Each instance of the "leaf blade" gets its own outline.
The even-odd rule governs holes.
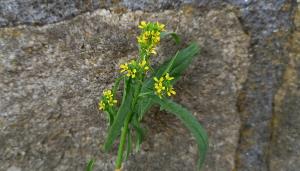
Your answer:
[[[161,99],[156,96],[151,96],[151,98],[154,102],[160,104],[161,108],[173,114],[182,121],[182,122],[190,131],[195,138],[198,146],[198,151],[200,158],[199,156],[198,166],[199,170],[201,168],[204,162],[206,154],[208,147],[208,137],[206,132],[204,129],[195,117],[186,109],[180,105],[168,99]]]
[[[131,132],[129,128],[128,129],[127,138],[127,142],[126,151],[125,160],[127,160],[131,152],[132,145],[131,136]]]
[[[142,89],[142,92],[146,92],[150,90],[148,89],[152,89],[153,82],[154,82],[152,78],[155,77],[161,77],[163,74],[167,69],[169,66],[169,72],[172,77],[175,77],[175,80],[178,80],[182,73],[187,69],[189,65],[196,56],[200,51],[200,49],[197,43],[191,43],[188,47],[184,49],[179,51],[174,57],[166,61],[156,69],[157,71],[151,77],[146,80],[145,84]],[[169,64],[172,63],[172,65]]]
[[[118,111],[114,121],[112,125],[109,129],[108,135],[105,142],[104,147],[104,151],[109,151],[111,148],[115,140],[118,136],[121,131],[122,126],[124,125],[124,121],[126,117],[126,115],[132,112],[131,106],[126,104],[128,104],[129,102],[130,105],[133,97],[133,87],[130,86],[130,79],[126,80],[125,79],[125,83],[123,96],[122,103]]]

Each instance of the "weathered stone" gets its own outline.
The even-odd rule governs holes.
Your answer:
[[[103,143],[106,133],[106,124],[105,117],[97,109],[97,101],[103,89],[110,86],[117,74],[118,64],[138,55],[135,39],[137,32],[136,26],[140,20],[158,20],[167,24],[168,29],[177,31],[183,38],[185,44],[192,41],[196,41],[202,46],[202,52],[177,86],[178,94],[176,100],[188,107],[199,119],[204,125],[208,131],[210,139],[210,147],[208,157],[206,161],[205,170],[232,170],[235,166],[234,160],[239,136],[240,123],[239,114],[236,108],[238,93],[247,77],[249,62],[248,54],[249,38],[244,32],[236,16],[230,8],[202,12],[196,8],[187,7],[183,10],[177,11],[165,11],[157,13],[145,13],[140,11],[121,13],[116,13],[105,10],[99,10],[79,16],[71,20],[43,26],[22,26],[0,29],[0,74],[0,86],[1,90],[0,109],[0,154],[0,170],[5,170],[9,168],[20,168],[24,170],[83,170],[88,159],[96,158],[96,170],[113,170],[116,148],[112,153],[106,154],[100,151],[100,147]],[[133,154],[125,165],[125,170],[194,170],[196,166],[196,146],[192,138],[176,118],[170,115],[154,110],[145,119],[144,124],[148,129],[147,138],[143,145],[141,153]],[[178,48],[172,41],[164,41],[159,51],[159,58],[154,58],[156,62],[174,54]]]
[[[107,8],[113,13],[121,15],[129,10],[140,10],[152,12],[154,16],[156,12],[163,11],[167,9],[176,9],[181,8],[186,16],[195,17],[195,9],[190,6],[197,7],[197,13],[203,13],[199,16],[205,15],[212,9],[222,9],[229,4],[235,7],[235,11],[242,25],[245,32],[249,34],[250,39],[249,54],[250,66],[246,81],[236,100],[236,105],[232,109],[238,108],[241,119],[241,126],[239,140],[239,147],[237,150],[235,160],[235,170],[266,170],[275,169],[279,165],[284,166],[283,162],[291,164],[286,168],[297,168],[297,162],[290,163],[290,157],[284,158],[281,154],[272,152],[273,145],[282,141],[279,134],[286,134],[287,128],[297,123],[297,119],[292,123],[282,119],[282,115],[287,114],[293,115],[293,111],[297,112],[298,108],[293,106],[292,104],[299,106],[296,94],[286,95],[288,93],[294,92],[295,88],[290,91],[290,83],[286,78],[290,71],[296,72],[298,63],[293,56],[299,51],[293,50],[296,46],[290,42],[295,42],[297,38],[290,39],[290,37],[298,37],[298,32],[292,33],[294,28],[299,28],[299,14],[294,12],[299,4],[299,0],[272,0],[268,1],[254,0],[229,0],[225,1],[215,0],[137,0],[90,1],[82,0],[71,1],[67,0],[61,1],[49,1],[45,2],[40,0],[0,0],[0,27],[14,26],[19,24],[34,25],[38,25],[56,22],[68,19],[87,11],[91,11],[101,8]],[[123,54],[127,54],[129,50],[134,53],[133,43],[128,50],[127,43],[128,37],[125,37],[122,43],[118,42],[117,48],[111,45],[109,46],[100,44],[99,47],[103,46],[105,50],[113,48],[120,49]],[[55,39],[67,37],[69,33],[62,33],[58,34],[57,31],[50,31],[49,35]],[[14,72],[20,62],[12,59],[15,63],[6,62],[5,66],[12,69]],[[83,44],[82,47],[89,49],[88,55],[97,54],[94,46]],[[19,36],[22,32],[16,31],[12,31],[2,36]],[[39,48],[43,48],[43,44],[33,48],[27,48],[27,51],[33,51],[38,52]],[[298,138],[293,138],[292,144],[297,144]],[[291,158],[296,158],[298,154],[290,153]],[[216,31],[213,36],[224,33],[221,31]],[[17,45],[13,42],[9,45],[13,48]],[[283,110],[283,104],[291,107]],[[103,37],[103,39],[109,38],[110,33]],[[74,45],[73,40],[69,40],[75,48],[78,44]],[[282,151],[288,150],[282,146]],[[24,38],[25,42],[30,36]],[[220,51],[220,49],[215,48],[215,51]],[[292,145],[296,150],[297,145]],[[217,102],[220,99],[212,99]],[[0,126],[3,119],[0,118]],[[65,26],[67,30],[70,26]],[[97,40],[93,41],[96,45]],[[100,29],[106,29],[105,26]],[[111,79],[106,82],[110,83]],[[169,20],[173,22],[173,18]],[[209,64],[215,67],[216,65]],[[291,74],[295,77],[296,74]]]
[[[88,11],[93,11],[103,5],[99,0],[61,0],[57,1],[33,0],[0,0],[0,27],[7,26],[13,26],[21,24],[25,24],[36,25],[51,23],[60,21],[64,19],[72,18],[75,16]]]
[[[238,105],[241,115],[242,126],[240,134],[240,144],[237,153],[236,162],[236,169],[245,171],[260,170],[262,171],[269,170],[269,156],[268,152],[270,147],[270,142],[272,134],[272,125],[274,106],[274,101],[276,92],[283,82],[283,74],[288,62],[288,51],[285,47],[289,38],[292,28],[292,14],[295,7],[295,1],[275,1],[278,3],[268,3],[264,1],[256,1],[252,7],[245,13],[243,15],[245,29],[248,30],[251,35],[251,47],[250,51],[251,55],[249,71],[247,79],[239,96]],[[254,11],[257,15],[251,15]]]
[[[288,46],[289,50],[289,62],[284,74],[284,82],[278,91],[275,97],[275,105],[273,121],[273,129],[272,140],[269,153],[270,159],[270,170],[274,170],[283,171],[287,170],[290,171],[297,171],[300,167],[300,152],[295,149],[300,149],[300,117],[299,113],[300,109],[300,45],[300,8],[299,6],[295,16],[294,21],[296,27],[292,35]]]

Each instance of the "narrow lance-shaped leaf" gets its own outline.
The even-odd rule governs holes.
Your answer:
[[[118,136],[120,133],[121,129],[124,124],[124,122],[126,115],[130,114],[131,110],[131,106],[127,104],[131,104],[131,103],[133,96],[133,90],[131,86],[130,85],[130,79],[125,79],[124,87],[124,91],[123,96],[122,103],[119,109],[112,125],[109,130],[108,135],[105,142],[104,146],[104,150],[106,151],[110,150],[115,140]]]
[[[150,100],[149,99],[146,95],[145,97],[139,99],[138,103],[135,110],[137,113],[137,120],[140,121],[142,120],[143,114],[147,112],[153,104],[154,103]]]
[[[195,43],[191,43],[188,47],[178,52],[173,58],[176,58],[173,60],[172,58],[164,63],[159,67],[157,69],[157,73],[156,71],[155,76],[160,77],[170,65],[168,64],[172,62],[172,64],[169,70],[170,75],[171,75],[176,78],[177,77],[181,76],[182,73],[187,69],[189,65],[192,61],[195,56],[196,58],[196,54],[200,52],[199,46]]]
[[[153,78],[154,77],[159,77],[168,69],[171,76],[175,78],[173,82],[174,84],[174,81],[178,80],[182,73],[187,69],[189,65],[199,52],[200,51],[199,46],[195,43],[191,43],[188,47],[184,49],[179,51],[173,58],[165,62],[157,68],[157,72],[156,72],[149,78],[145,81],[145,83],[142,88],[142,93],[153,92],[153,88],[152,87],[154,83]],[[140,120],[142,119],[145,113],[153,104],[152,102],[147,99],[143,100],[141,100],[138,105],[139,109]]]
[[[127,142],[126,153],[125,160],[127,160],[131,152],[132,143],[131,140],[131,132],[129,127],[128,129],[127,138]]]
[[[105,112],[107,115],[109,121],[109,125],[110,127],[113,123],[114,119],[114,115],[112,111],[110,110],[109,110]]]
[[[178,52],[174,57],[169,60],[168,60],[161,65],[157,68],[155,73],[149,78],[145,81],[145,84],[142,89],[142,93],[149,91],[150,88],[151,90],[154,80],[153,82],[153,77],[161,77],[166,70],[167,69],[168,69],[171,76],[176,78],[174,79],[177,80],[181,75],[188,67],[190,63],[191,63],[193,59],[200,50],[197,44],[195,43],[191,43],[188,47]],[[171,67],[170,64],[170,63],[172,63]]]
[[[136,152],[140,151],[140,147],[143,139],[144,133],[143,129],[140,124],[139,117],[140,116],[136,115],[133,117],[132,124],[133,128],[135,129],[136,135]],[[151,101],[149,98],[148,101]]]
[[[206,154],[208,147],[208,139],[207,134],[198,121],[188,110],[184,108],[180,105],[168,99],[160,99],[159,97],[155,96],[151,96],[151,98],[154,102],[160,104],[161,108],[177,116],[182,122],[189,130],[195,138],[198,145],[199,151],[198,149],[199,154],[199,158],[198,167],[200,169],[204,162]]]

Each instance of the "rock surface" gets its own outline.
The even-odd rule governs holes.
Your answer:
[[[21,24],[26,24],[37,25],[51,23],[60,21],[64,19],[68,19],[87,11],[92,11],[100,7],[100,0],[89,0],[85,1],[81,0],[61,0],[57,1],[33,0],[0,0],[0,27],[7,26],[13,26]]]
[[[100,10],[77,17],[69,21],[48,25],[42,27],[22,26],[11,28],[4,28],[0,30],[1,40],[1,98],[1,131],[0,150],[1,156],[0,165],[1,171],[14,167],[24,170],[83,170],[89,158],[96,157],[96,170],[112,170],[115,153],[105,154],[100,151],[100,147],[105,138],[106,124],[104,116],[97,110],[97,101],[103,89],[111,85],[117,73],[118,65],[137,54],[137,48],[135,42],[138,21],[143,19],[160,21],[167,24],[169,30],[175,30],[182,35],[185,44],[192,41],[196,41],[203,47],[201,56],[197,59],[178,86],[179,91],[177,100],[184,104],[194,112],[206,127],[210,135],[210,152],[207,159],[206,170],[215,170],[220,167],[231,171],[234,167],[235,152],[238,142],[240,124],[239,115],[235,106],[239,90],[246,79],[249,62],[248,54],[249,38],[244,32],[236,16],[229,7],[223,10],[212,10],[204,14],[193,8],[187,8],[180,11],[166,11],[159,13],[130,12],[122,14],[113,13],[107,10]],[[145,120],[145,125],[149,130],[148,137],[141,153],[132,156],[126,166],[128,170],[193,170],[196,166],[196,147],[191,136],[175,118],[166,114],[154,112]],[[174,54],[177,47],[170,41],[165,41],[159,51],[160,60]]]
[[[0,156],[0,169],[17,170],[82,170],[90,155],[97,156],[97,169],[102,170],[112,170],[115,153],[104,154],[97,150],[104,140],[106,127],[105,120],[96,109],[96,103],[101,91],[112,83],[118,64],[136,54],[135,36],[137,32],[136,25],[140,19],[160,20],[168,24],[169,28],[182,34],[185,43],[195,39],[203,48],[201,56],[194,64],[177,87],[181,93],[176,99],[193,111],[209,131],[211,147],[204,170],[279,171],[296,171],[299,167],[299,128],[300,122],[299,63],[299,0],[272,0],[268,1],[254,0],[165,0],[81,1],[63,1],[17,0],[0,0],[0,27],[7,27],[0,30],[0,89],[1,98],[0,109],[0,153],[5,155]],[[190,136],[175,118],[169,115],[154,110],[145,121],[145,125],[149,130],[149,137],[145,143],[141,154],[132,155],[125,167],[129,170],[193,170],[196,161],[195,146]],[[160,49],[160,57],[155,62],[177,49],[169,40],[162,44],[167,50]],[[105,8],[109,10],[98,10],[93,13],[81,14],[88,11],[93,11],[99,8]],[[64,21],[56,24],[47,24],[59,21]],[[37,27],[33,25],[46,25]]]
[[[278,170],[282,171],[289,170],[298,170],[300,167],[300,161],[299,163],[300,154],[298,150],[294,150],[300,148],[300,123],[299,111],[300,101],[300,35],[300,5],[296,12],[294,19],[295,29],[292,34],[289,41],[287,46],[289,51],[288,65],[284,73],[284,77],[283,78],[284,82],[279,89],[275,97],[275,103],[274,116],[272,124],[273,129],[271,146],[270,147],[270,170]]]

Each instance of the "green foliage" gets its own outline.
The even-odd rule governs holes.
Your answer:
[[[87,168],[86,166],[86,171],[93,171],[94,160],[90,160],[88,163]]]
[[[131,80],[129,79],[125,79],[124,81],[125,83],[123,97],[121,106],[120,106],[113,124],[112,125],[109,130],[107,138],[104,145],[104,150],[106,151],[110,150],[113,144],[113,143],[120,133],[121,129],[124,124],[125,119],[128,114],[132,112],[130,105],[133,98],[133,86],[130,84]]]
[[[208,139],[207,135],[205,131],[197,120],[189,111],[178,104],[169,99],[161,99],[156,96],[151,96],[152,101],[160,105],[161,109],[165,110],[173,114],[182,121],[182,122],[190,131],[195,138],[198,145],[199,150],[198,150],[200,158],[198,164],[199,168],[201,168],[202,164],[203,164],[208,146]]]
[[[123,162],[123,157],[128,158],[132,150],[132,145],[135,144],[137,153],[140,149],[145,133],[141,123],[144,116],[151,107],[155,104],[159,105],[161,109],[173,114],[182,122],[195,138],[199,149],[199,170],[203,164],[208,146],[208,138],[206,133],[196,118],[186,109],[173,101],[168,97],[176,94],[175,90],[173,86],[199,52],[199,48],[196,43],[192,43],[186,48],[179,51],[171,58],[158,67],[151,68],[151,56],[156,54],[156,47],[160,41],[160,39],[170,35],[177,43],[181,42],[179,36],[173,32],[164,32],[164,25],[159,23],[151,23],[141,22],[139,28],[143,31],[138,37],[139,49],[139,57],[129,63],[125,63],[120,66],[121,70],[121,76],[116,79],[115,84],[111,90],[105,90],[99,102],[99,108],[107,113],[109,121],[109,128],[106,140],[104,146],[104,151],[109,151],[112,147],[119,136],[120,140],[116,165],[116,170],[120,170]],[[123,81],[123,91],[121,105],[117,106],[116,94]],[[91,160],[87,168],[93,168],[93,160]]]

